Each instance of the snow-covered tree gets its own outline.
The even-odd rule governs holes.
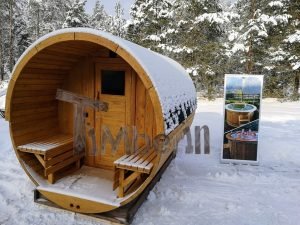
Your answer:
[[[107,31],[109,30],[109,18],[105,10],[104,11],[104,6],[101,4],[99,0],[97,0],[95,4],[95,6],[93,10],[93,13],[90,19],[90,23],[91,27],[97,29]]]
[[[86,0],[80,1],[82,0],[75,0],[69,7],[65,21],[63,24],[63,28],[72,27],[87,27],[88,25],[88,16],[85,11],[84,7],[86,3]]]
[[[171,1],[167,0],[136,0],[134,4],[132,5],[130,13],[131,17],[131,20],[128,25],[128,38],[132,41],[150,49],[157,51],[162,52],[162,49],[158,46],[165,41],[164,34],[171,25],[171,14],[172,6]]]
[[[124,10],[120,2],[121,1],[117,1],[115,7],[114,16],[110,16],[109,19],[109,26],[108,31],[113,34],[120,37],[125,37],[126,33],[126,29],[125,27],[126,23],[126,19],[124,17]]]

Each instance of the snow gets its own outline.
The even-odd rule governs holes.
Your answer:
[[[116,199],[117,193],[112,190],[113,184],[113,173],[112,171],[95,168],[84,166],[79,170],[72,174],[71,176],[65,177],[59,180],[53,185],[49,185],[45,179],[39,181],[41,185],[37,190],[43,190],[57,193],[70,195],[75,197],[87,199],[93,201],[105,203],[111,205],[119,206],[119,202],[117,198]]]
[[[178,117],[176,114],[170,115],[170,112],[174,112],[179,108],[186,110],[186,105],[189,105],[192,113],[196,107],[195,103],[196,95],[195,87],[189,75],[181,65],[169,58],[133,43],[106,32],[88,28],[66,28],[49,33],[40,38],[36,41],[28,48],[26,50],[19,59],[16,65],[23,59],[26,54],[41,42],[45,41],[47,39],[57,35],[66,33],[79,32],[93,34],[112,41],[128,52],[142,66],[152,82],[153,86],[158,94],[165,121],[165,133],[168,134],[178,126]],[[12,73],[14,74],[15,67]],[[168,122],[169,128],[167,125]]]
[[[5,109],[6,94],[8,83],[9,82],[3,82],[1,83],[0,84],[0,109]]]
[[[289,43],[295,43],[295,42],[297,43],[298,42],[299,44],[300,40],[300,30],[296,30],[296,32],[294,34],[290,35],[289,35],[285,41]]]
[[[271,2],[267,4],[271,7],[279,7],[280,8],[284,6],[282,2],[280,1],[271,1]]]
[[[273,99],[264,99],[262,106],[260,132],[261,138],[259,143],[260,165],[256,166],[225,164],[220,164],[220,157],[223,122],[223,102],[220,98],[212,102],[204,100],[199,101],[193,125],[207,125],[210,130],[211,154],[207,155],[184,154],[185,140],[181,141],[177,155],[165,172],[148,197],[137,213],[133,225],[168,224],[180,225],[197,224],[206,225],[210,224],[235,225],[245,224],[250,225],[278,225],[282,224],[289,225],[299,224],[300,218],[299,214],[300,208],[300,152],[299,148],[300,120],[300,102],[294,102],[280,103]],[[19,165],[11,146],[8,129],[8,123],[0,118],[0,149],[1,153],[0,162],[0,224],[5,225],[16,224],[25,225],[86,224],[84,225],[100,224],[92,220],[74,213],[41,206],[34,203],[32,190],[34,186]]]

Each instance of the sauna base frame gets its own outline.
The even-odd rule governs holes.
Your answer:
[[[157,173],[150,183],[140,195],[136,199],[129,203],[125,205],[111,211],[107,212],[94,214],[90,214],[76,213],[77,215],[81,215],[89,217],[93,219],[105,221],[115,224],[131,224],[137,211],[146,199],[150,192],[156,184],[156,183],[160,181],[162,175],[171,162],[176,156],[175,152],[173,152],[166,161]],[[34,202],[42,205],[64,210],[69,211],[60,207],[48,200],[36,189],[34,191]]]

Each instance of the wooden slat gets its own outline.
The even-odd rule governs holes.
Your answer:
[[[55,100],[55,96],[54,95],[50,95],[48,96],[40,96],[24,97],[15,97],[13,101],[13,105],[19,104],[22,103],[40,103],[47,102],[51,101],[50,102]]]
[[[47,158],[50,158],[56,155],[61,154],[71,149],[73,149],[73,142],[69,143],[67,143],[59,147],[55,148],[52,149],[46,152],[45,154]]]
[[[73,156],[74,154],[74,152],[72,148],[71,150],[64,153],[55,157],[51,158],[50,160],[46,161],[46,167],[52,166],[60,162],[61,161],[62,161]]]
[[[37,132],[35,131],[26,133],[22,135],[16,136],[12,136],[14,137],[14,141],[16,146],[22,145],[36,140],[41,138],[46,137],[53,134],[57,134],[58,132],[58,130],[56,126],[53,126],[53,128],[46,128],[42,129]]]
[[[48,168],[45,170],[45,174],[48,175],[53,173],[75,162],[84,156],[84,153],[82,153],[80,154],[75,156],[59,163],[53,166]]]
[[[33,126],[32,122],[30,122],[24,125],[20,126],[12,124],[12,128],[13,136],[16,137],[21,136],[28,133],[35,132],[40,132],[40,131],[56,127],[58,123],[57,118],[53,118],[52,120],[42,121],[37,121]]]
[[[34,68],[26,68],[26,67],[22,70],[22,74],[26,74],[39,75],[46,75],[44,76],[50,75],[57,76],[55,75],[60,75],[65,76],[63,75],[68,75],[68,72],[66,71],[54,69],[48,69],[40,68],[42,69]]]
[[[28,90],[24,91],[24,90],[22,91],[18,90],[20,91],[15,91],[14,93],[14,97],[28,97],[43,96],[47,96],[51,95],[55,96],[56,92],[56,90],[55,89],[51,90],[46,90],[48,89],[41,91]]]
[[[32,68],[43,69],[47,69],[64,70],[69,70],[73,67],[70,65],[54,65],[42,63],[31,62],[31,60],[26,66],[26,68]]]
[[[43,108],[48,108],[48,107],[50,108],[55,106],[56,108],[58,104],[58,101],[56,100],[54,101],[42,103],[33,103],[21,104],[13,105],[12,109],[14,110],[12,111],[23,111],[36,109]]]
[[[133,172],[130,176],[126,178],[123,184],[124,186],[125,187],[131,183],[137,178],[140,176],[140,173],[136,172]]]
[[[21,113],[19,113],[19,115],[15,113],[12,115],[12,119],[13,118],[11,123],[17,123],[24,122],[32,120],[34,120],[37,118],[41,119],[42,118],[54,117],[57,116],[57,109],[55,108],[51,108],[46,110],[45,110],[41,112],[38,111],[34,112],[33,110],[29,111],[29,114],[27,110],[27,112],[27,114],[22,112],[26,112],[26,111],[21,111]]]
[[[145,114],[146,98],[145,93],[146,95],[146,90],[143,84],[140,79],[137,79],[136,86],[136,115],[135,122],[138,134],[144,134],[145,132]],[[141,138],[139,138],[138,141],[138,147],[142,147],[145,143],[145,140]]]
[[[38,53],[35,57],[35,58],[40,59],[54,60],[58,60],[72,63],[77,62],[79,59],[79,57],[70,57],[70,55],[67,55],[54,53],[48,50],[44,50],[44,51]]]
[[[41,91],[46,90],[55,90],[60,87],[61,87],[61,84],[43,84],[45,85],[41,84],[19,84],[15,86],[15,90],[30,90],[28,91],[37,90]]]
[[[63,83],[63,79],[50,79],[42,78],[38,79],[30,78],[21,78],[15,83],[18,84],[29,84],[42,85],[46,84],[44,85],[53,85],[53,84],[57,85],[61,85]]]
[[[153,167],[153,163],[152,165],[150,164],[152,160],[156,157],[156,152],[154,152],[141,164],[137,165],[138,169],[138,171],[149,173],[151,168]]]
[[[44,64],[49,65],[54,65],[69,66],[73,65],[74,62],[62,61],[63,60],[54,59],[54,58],[50,60],[49,59],[45,59],[37,57],[34,57],[34,58],[30,60],[30,63]]]
[[[44,168],[46,167],[45,162],[42,157],[38,154],[34,154],[38,160],[42,165]]]

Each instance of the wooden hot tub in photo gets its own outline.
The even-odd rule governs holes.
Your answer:
[[[196,107],[196,92],[192,80],[181,65],[169,58],[105,32],[84,28],[70,28],[56,31],[46,35],[35,42],[26,50],[15,65],[7,93],[5,118],[9,121],[11,138],[19,162],[40,193],[46,198],[60,207],[76,212],[87,213],[99,213],[114,210],[131,202],[141,195],[174,151],[176,144],[183,136],[182,131],[192,123]],[[104,126],[110,130],[115,139],[119,131],[125,127],[134,127],[139,135],[136,144],[137,152],[125,152],[125,141],[120,143],[113,153],[113,145],[105,141]],[[170,141],[163,152],[155,151],[154,140],[159,134],[168,137]],[[74,116],[82,122],[83,137],[75,135],[78,124],[74,122]],[[84,151],[73,153],[80,146]],[[147,152],[143,151],[149,144],[150,148]],[[95,154],[95,148],[101,150]],[[84,102],[84,107],[79,105]]]
[[[239,131],[240,132],[230,133],[229,133],[225,136],[228,140],[229,145],[230,157],[231,159],[244,160],[252,160],[256,161],[257,159],[257,132],[250,132],[253,134],[249,135],[243,135],[243,133]]]
[[[230,103],[232,104],[228,104],[225,106],[226,114],[226,120],[227,124],[233,127],[238,127],[243,124],[251,122],[253,119],[254,112],[257,110],[256,106],[252,105],[253,104],[237,103]]]

